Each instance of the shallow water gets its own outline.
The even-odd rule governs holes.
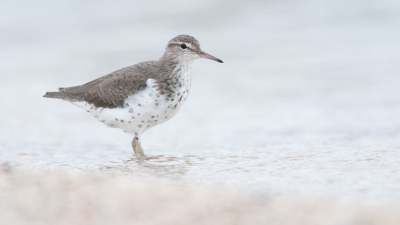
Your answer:
[[[396,1],[294,1],[277,2],[265,1],[235,2],[225,1],[204,1],[196,5],[176,3],[176,7],[167,7],[163,1],[155,4],[123,1],[119,3],[67,1],[49,3],[14,1],[4,3],[0,10],[5,19],[0,22],[1,94],[0,160],[11,164],[70,170],[81,170],[105,173],[118,173],[149,178],[165,177],[203,184],[228,184],[266,195],[301,194],[380,202],[398,201],[400,197],[400,72],[400,3]],[[130,144],[131,138],[121,131],[105,127],[84,111],[66,102],[41,98],[42,93],[61,87],[81,84],[118,69],[141,61],[160,58],[167,40],[181,33],[191,34],[200,40],[203,50],[225,61],[224,65],[200,59],[194,63],[192,87],[189,99],[172,120],[147,132],[142,141],[145,152],[155,158],[143,161],[133,158]]]

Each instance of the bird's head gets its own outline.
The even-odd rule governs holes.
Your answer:
[[[189,35],[178,35],[169,41],[167,46],[163,57],[165,57],[171,59],[175,59],[181,61],[192,61],[195,59],[200,58],[204,58],[216,61],[222,63],[223,63],[223,61],[201,50],[199,42],[193,37]]]

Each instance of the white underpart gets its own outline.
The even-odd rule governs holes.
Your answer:
[[[191,75],[190,66],[186,67],[181,67],[181,68],[176,75],[181,85],[169,98],[167,95],[161,95],[157,90],[155,79],[148,79],[146,82],[147,87],[143,90],[127,98],[124,103],[124,107],[113,108],[113,109],[99,107],[97,108],[92,104],[85,102],[71,102],[75,105],[87,111],[101,122],[110,127],[123,129],[126,133],[132,134],[136,137],[138,137],[148,129],[154,126],[167,121],[175,115],[182,105],[185,100],[187,99],[191,83]]]

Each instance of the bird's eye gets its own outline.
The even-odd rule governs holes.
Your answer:
[[[183,43],[179,46],[183,49],[186,49],[187,48],[186,44]]]

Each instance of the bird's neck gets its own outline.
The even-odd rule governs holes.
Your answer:
[[[167,96],[171,95],[172,96],[174,92],[181,92],[178,90],[184,90],[182,89],[188,90],[191,85],[191,66],[193,60],[189,61],[177,60],[160,60],[159,74],[158,81],[161,85],[159,86],[165,87],[161,91],[162,94],[167,94]]]
[[[163,71],[162,75],[172,78],[178,78],[178,79],[184,74],[190,74],[191,67],[193,62],[193,59],[179,58],[173,57],[175,58],[169,57],[167,56],[169,55],[165,55],[159,60],[160,66],[160,67]]]

